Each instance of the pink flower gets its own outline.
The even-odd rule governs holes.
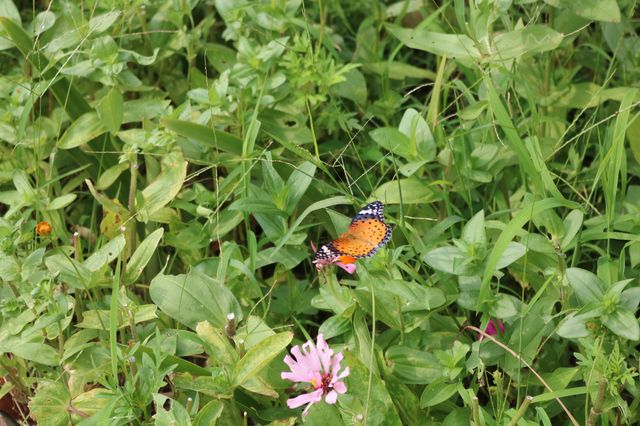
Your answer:
[[[344,394],[347,390],[345,383],[340,380],[349,375],[349,368],[345,367],[340,373],[343,356],[341,352],[334,354],[321,334],[317,335],[317,346],[311,340],[302,345],[302,351],[297,344],[290,350],[294,358],[289,355],[285,356],[284,361],[289,367],[291,371],[281,373],[282,379],[288,380],[299,383],[309,383],[311,387],[310,392],[287,400],[287,406],[292,409],[308,404],[302,414],[306,415],[310,407],[315,403],[321,401],[323,396],[327,404],[336,404],[338,394]]]
[[[504,324],[498,319],[494,322],[494,320],[490,319],[485,330],[486,333],[493,336],[494,335],[498,334],[498,332],[495,325],[497,321],[497,323],[500,329],[500,333],[503,334],[505,330]]]
[[[497,319],[495,321],[491,318],[488,323],[485,329],[486,334],[493,336],[499,333],[496,327],[496,322],[500,330],[500,334],[504,334],[505,328],[504,324],[501,320]],[[484,336],[481,335],[477,338],[481,341],[483,340]]]
[[[337,258],[333,260],[319,261],[313,261],[317,269],[319,270],[328,265],[334,264],[346,271],[347,273],[352,274],[356,271],[356,263],[344,263],[338,260],[340,258]],[[313,242],[309,242],[314,252],[318,252]]]

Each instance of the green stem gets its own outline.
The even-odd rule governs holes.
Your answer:
[[[531,402],[533,401],[533,397],[529,396],[526,396],[521,405],[519,409],[511,420],[508,424],[508,426],[516,426],[520,418],[522,418]]]

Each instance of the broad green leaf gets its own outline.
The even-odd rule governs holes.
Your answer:
[[[575,313],[569,313],[560,323],[556,332],[561,337],[568,339],[574,339],[586,337],[589,335],[589,331],[586,326],[586,321],[591,317],[589,316],[579,315]]]
[[[125,283],[130,284],[136,281],[153,255],[164,233],[164,228],[160,227],[146,237],[139,245],[129,260],[127,264]]]
[[[421,180],[413,177],[411,178],[389,181],[381,185],[373,193],[371,197],[382,201],[386,204],[414,204],[429,203],[437,201],[441,198],[428,184]]]
[[[238,355],[234,348],[230,342],[227,335],[223,333],[221,328],[215,328],[207,321],[202,321],[197,324],[195,329],[198,336],[202,341],[206,351],[209,355],[213,365],[217,365],[232,366],[238,359]]]
[[[451,246],[446,246],[431,250],[424,256],[423,260],[435,270],[461,276],[473,275],[475,272],[472,262],[473,259],[466,253],[457,247]]]
[[[556,32],[548,26],[540,25],[528,25],[523,28],[508,32],[499,34],[495,36],[493,49],[491,57],[491,61],[509,60],[555,49],[563,41],[563,34]]]
[[[235,136],[217,129],[195,123],[180,120],[170,119],[166,119],[162,121],[166,127],[181,136],[201,144],[208,148],[212,148],[238,155],[242,155],[242,140]]]
[[[89,271],[94,272],[98,270],[119,256],[125,246],[125,239],[124,235],[120,234],[99,249],[94,252],[90,257],[85,260],[83,264]]]
[[[377,425],[398,426],[402,425],[401,420],[390,396],[384,381],[375,374],[370,375],[368,367],[363,363],[352,353],[348,351],[343,351],[344,357],[343,366],[348,366],[350,370],[350,374],[345,380],[348,391],[346,395],[352,396],[354,398],[349,406],[346,398],[337,397],[341,407],[346,407],[348,411],[362,413],[366,420],[362,424],[371,425]]]
[[[54,13],[48,10],[41,12],[37,14],[33,22],[34,35],[38,36],[53,26],[56,21],[56,17],[55,13]]]
[[[640,340],[640,327],[638,323],[638,320],[632,311],[622,308],[618,308],[612,313],[602,317],[603,324],[613,332],[618,335],[626,339],[634,341]]]
[[[193,426],[206,426],[215,425],[217,420],[221,415],[224,408],[224,404],[218,400],[212,400],[205,404],[198,412],[193,421]]]
[[[197,272],[192,272],[187,275],[166,275],[160,274],[151,281],[150,288],[150,296],[155,304],[168,315],[183,324],[193,329],[199,321],[208,321],[215,327],[224,327],[228,313],[234,313],[237,322],[242,321],[242,311],[238,302],[230,290],[221,283],[214,279]]]
[[[122,12],[118,11],[111,11],[100,15],[92,16],[89,23],[90,31],[96,33],[104,32],[114,24]]]
[[[447,400],[457,393],[458,383],[446,383],[443,381],[437,381],[427,385],[422,394],[420,400],[420,408],[435,406]]]
[[[436,153],[436,147],[434,138],[428,125],[424,118],[421,116],[419,112],[412,108],[408,108],[401,119],[398,130],[408,138],[409,142],[414,148],[416,155],[419,160],[430,161],[434,160]]]
[[[64,208],[71,204],[77,197],[77,195],[73,193],[69,193],[58,197],[51,201],[47,207],[47,210],[56,210]]]
[[[393,346],[387,350],[385,358],[389,367],[389,371],[394,378],[402,383],[409,384],[426,384],[431,383],[442,377],[443,373],[442,367],[435,355],[405,346]]]
[[[496,266],[497,269],[501,269],[508,266],[519,259],[526,254],[527,248],[523,245],[515,241],[511,241],[507,246],[504,251]]]
[[[586,270],[578,268],[568,268],[566,271],[566,277],[571,287],[580,301],[585,304],[590,303],[602,301],[604,295],[605,285],[596,275]]]
[[[143,200],[142,204],[135,207],[141,221],[145,222],[149,220],[151,215],[159,210],[173,200],[181,189],[186,177],[187,161],[178,161],[165,169],[157,178],[142,191],[142,196]]]
[[[462,231],[462,238],[467,244],[471,245],[475,245],[475,247],[479,248],[483,247],[486,243],[486,238],[484,214],[484,210],[481,210],[473,216],[465,225]]]
[[[70,423],[70,418],[68,412],[68,408],[71,401],[71,397],[67,388],[64,383],[60,381],[56,382],[46,379],[41,379],[36,390],[35,396],[30,399],[29,406],[30,414],[35,418],[38,424],[48,426],[68,426]]]
[[[96,112],[89,112],[84,114],[74,121],[58,141],[57,146],[60,149],[72,149],[88,143],[105,132],[105,129]]]
[[[109,168],[102,172],[96,183],[95,189],[99,190],[104,190],[110,187],[118,178],[123,172],[129,168],[129,164],[126,162],[122,163],[119,163]]]
[[[409,78],[435,80],[435,73],[432,71],[423,69],[407,63],[396,61],[386,62],[372,62],[363,64],[362,69],[365,71],[383,75],[388,75],[389,78],[393,80],[402,80]]]
[[[45,258],[45,263],[50,272],[55,275],[59,274],[61,280],[76,289],[85,289],[90,287],[93,283],[91,277],[91,272],[86,266],[65,254],[59,253],[55,253]]]
[[[408,137],[399,130],[391,127],[383,127],[370,131],[369,135],[376,143],[389,152],[409,160],[416,158],[417,153],[414,145],[412,146]]]
[[[113,134],[118,132],[123,121],[123,97],[121,92],[117,88],[113,87],[107,93],[98,105],[97,108],[97,113],[101,120],[104,127],[108,131]]]
[[[293,338],[293,333],[289,332],[283,332],[266,338],[250,349],[247,352],[238,362],[233,372],[233,383],[237,386],[242,385],[257,374],[259,372],[287,347]]]
[[[0,16],[9,20],[18,25],[21,25],[21,17],[19,11],[12,0],[0,0]],[[14,45],[8,37],[7,38],[5,31],[0,30],[0,50],[4,50],[13,47]]]
[[[110,310],[87,310],[83,312],[83,320],[75,325],[77,327],[82,328],[102,330],[109,330],[110,316]],[[157,318],[157,307],[153,304],[147,304],[143,305],[136,305],[128,307],[132,312],[133,316],[133,322],[136,324],[143,322],[152,320]],[[119,309],[116,318],[115,328],[120,329],[130,324],[130,318],[126,314],[124,309]]]
[[[567,8],[577,15],[587,19],[608,22],[620,22],[621,14],[618,4],[616,0],[582,0],[578,2],[571,0],[543,0],[548,4],[560,8]]]
[[[408,47],[425,51],[441,56],[446,56],[453,59],[458,59],[477,62],[482,59],[482,54],[478,49],[472,39],[463,34],[449,34],[432,32],[421,28],[409,29],[387,24],[387,29],[404,44]]]
[[[10,350],[15,356],[41,364],[52,366],[57,366],[59,363],[59,356],[57,351],[52,347],[43,343],[20,343],[11,347]]]
[[[367,87],[365,79],[361,72],[357,69],[352,69],[344,75],[345,81],[331,87],[331,93],[333,94],[350,100],[361,106],[365,106],[367,102]]]
[[[304,425],[313,426],[338,425],[344,424],[338,408],[335,404],[328,404],[322,401],[312,406],[306,416],[304,416],[302,420]]]

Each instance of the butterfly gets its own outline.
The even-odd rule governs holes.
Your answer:
[[[360,258],[368,257],[376,253],[378,249],[387,244],[391,237],[392,231],[391,227],[384,222],[384,204],[379,201],[374,201],[363,208],[355,215],[348,229],[336,239],[326,244],[322,245],[316,253],[313,261],[317,269],[334,263],[351,273],[355,270],[355,265],[350,265]]]

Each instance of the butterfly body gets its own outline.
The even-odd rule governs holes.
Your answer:
[[[336,239],[326,244],[322,245],[316,253],[313,263],[319,268],[330,264],[339,262],[345,264],[354,263],[357,259],[372,256],[380,248],[387,244],[391,237],[392,230],[390,226],[384,222],[384,204],[379,201],[375,201],[362,208],[354,217],[348,229]]]

